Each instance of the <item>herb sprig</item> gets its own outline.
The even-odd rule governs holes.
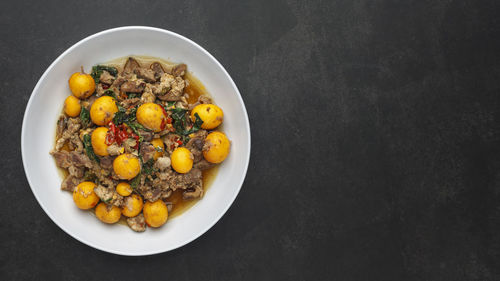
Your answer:
[[[83,137],[83,143],[85,151],[87,155],[90,159],[100,163],[100,160],[94,152],[91,141],[91,138],[89,134],[85,134]]]
[[[86,128],[90,123],[90,113],[86,108],[82,107],[81,109],[80,116],[79,116],[81,121],[82,127]]]

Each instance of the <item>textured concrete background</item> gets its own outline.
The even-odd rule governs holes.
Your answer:
[[[1,1],[0,6],[1,140],[0,251],[0,280],[7,280],[355,280],[500,280],[500,42],[499,1],[392,1],[372,0],[322,1],[303,3],[299,1],[200,1],[188,0],[147,3],[140,1],[32,1]],[[102,30],[123,25],[148,25],[172,30],[193,39],[218,58],[235,80],[246,104],[252,127],[252,160],[243,189],[234,204],[218,224],[196,241],[175,251],[150,257],[134,258],[116,256],[95,250],[73,239],[52,223],[37,203],[24,176],[19,145],[23,112],[32,90],[42,73],[57,56],[80,39]]]

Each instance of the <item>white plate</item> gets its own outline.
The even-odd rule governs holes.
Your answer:
[[[192,41],[180,35],[166,30],[148,27],[131,26],[107,30],[90,36],[75,44],[56,59],[44,73],[33,90],[25,112],[22,129],[21,144],[23,164],[28,181],[35,196],[43,209],[52,220],[61,228],[76,239],[90,246],[107,252],[124,255],[148,255],[168,251],[187,244],[201,235],[216,223],[227,210],[235,199],[245,178],[250,156],[250,129],[247,113],[238,89],[229,75],[220,63],[204,49]],[[137,233],[123,225],[105,225],[88,212],[79,210],[73,202],[71,193],[60,190],[61,179],[53,158],[48,154],[54,144],[56,120],[61,111],[64,100],[70,93],[67,81],[70,75],[79,70],[82,64],[88,72],[93,65],[128,55],[144,55],[158,57],[187,64],[188,68],[205,86],[216,102],[224,111],[224,131],[232,142],[231,151],[227,159],[222,163],[217,176],[204,198],[183,214],[171,220],[159,229],[148,228],[145,233]]]

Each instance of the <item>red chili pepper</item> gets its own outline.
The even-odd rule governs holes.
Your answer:
[[[105,89],[107,89],[111,86],[109,85],[104,83],[100,83],[102,84],[102,88]]]
[[[133,133],[132,132],[132,137],[136,140],[136,144],[134,148],[137,150],[139,146],[139,136]]]
[[[114,123],[113,122],[109,122],[109,124],[108,124],[110,128],[111,131],[115,134],[116,134],[116,127]]]
[[[162,106],[160,106],[162,110],[165,117],[169,116],[168,115],[164,107]]]
[[[179,140],[176,141],[176,142],[179,146],[183,144],[183,142]]]
[[[166,124],[171,124],[172,122],[172,118],[170,117],[168,117],[166,121],[168,123]]]
[[[111,145],[115,140],[114,139],[114,134],[113,136],[112,132],[108,131],[108,133],[107,133],[105,141],[107,145]]]
[[[164,130],[166,125],[166,120],[164,119],[162,119],[160,127],[161,130]]]

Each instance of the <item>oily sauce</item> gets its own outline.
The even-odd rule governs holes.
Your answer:
[[[188,71],[183,78],[187,81],[184,91],[188,94],[187,102],[190,104],[196,103],[199,96],[203,95],[210,96],[203,84]],[[182,197],[183,190],[175,190],[167,200],[173,204],[172,209],[169,213],[169,219],[179,216],[193,206],[201,198],[189,200],[183,200]],[[217,175],[219,165],[213,167],[202,172],[202,177],[204,193],[206,193],[209,187],[210,187]],[[174,63],[158,58],[146,56],[137,56],[133,56],[143,67],[149,65],[153,62],[159,62],[166,68]],[[129,56],[125,57],[118,58],[103,64],[116,67],[120,72]],[[64,169],[59,169],[62,177],[65,178],[69,173]],[[126,218],[122,216],[118,223],[127,225]],[[70,151],[67,144],[61,149]],[[91,209],[91,214],[95,215],[94,209]]]

